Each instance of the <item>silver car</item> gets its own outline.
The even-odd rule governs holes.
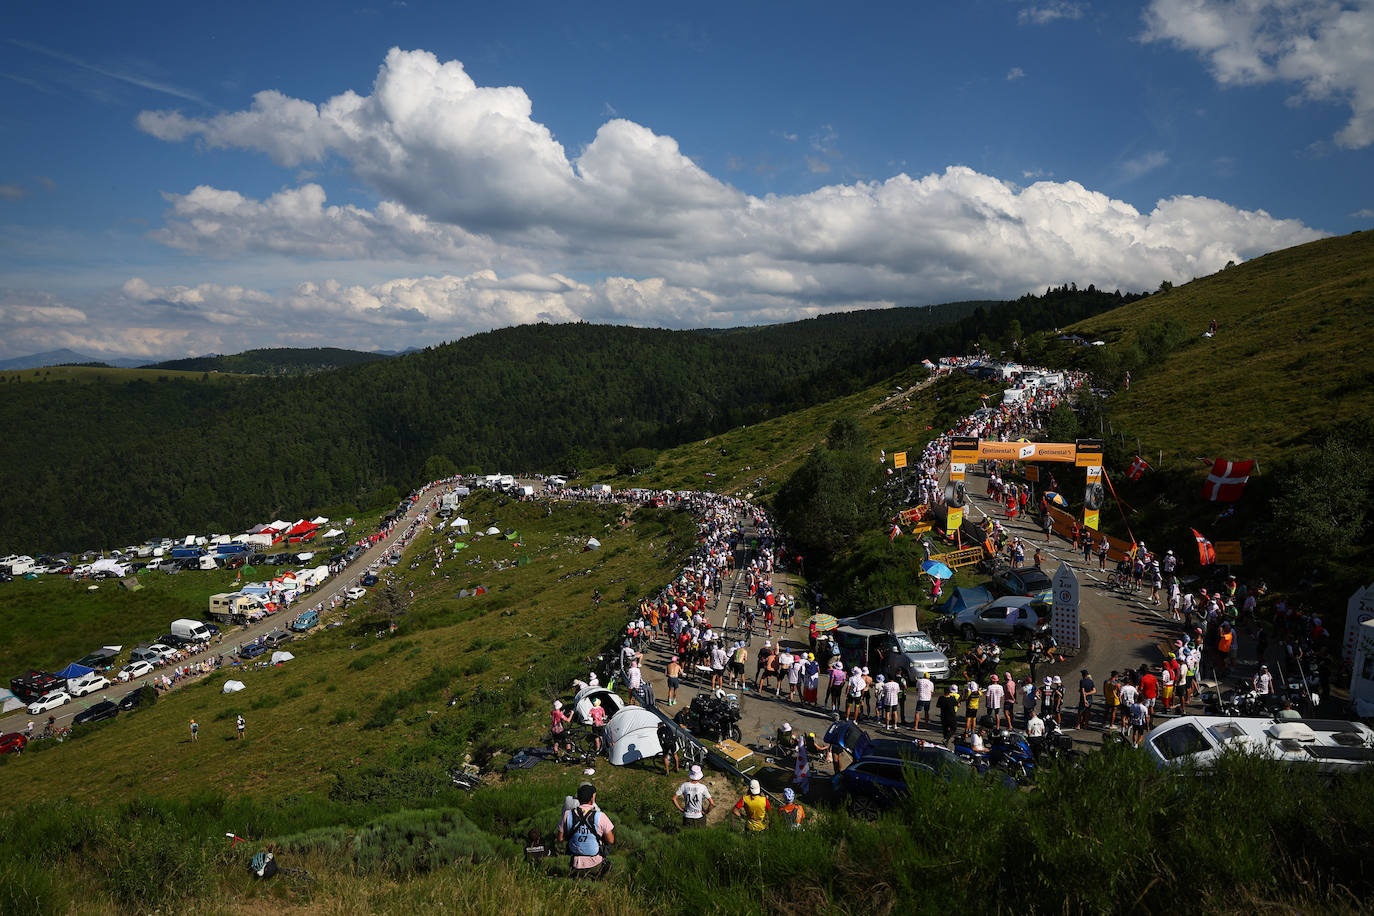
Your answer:
[[[1045,629],[1046,623],[1042,621],[1041,612],[1047,608],[1044,603],[1030,597],[1020,596],[1004,596],[982,605],[967,608],[955,617],[955,627],[966,640],[984,636],[1027,638]]]

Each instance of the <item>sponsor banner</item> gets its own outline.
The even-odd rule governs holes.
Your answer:
[[[980,441],[978,447],[978,458],[985,460],[1027,460],[1035,456],[1037,452],[1037,443],[1025,442],[1006,442]]]
[[[1034,455],[1035,460],[1067,462],[1073,462],[1075,458],[1075,448],[1072,444],[1054,443],[1035,443],[1036,447]]]
[[[1054,638],[1059,646],[1069,648],[1079,648],[1081,643],[1079,620],[1079,581],[1072,568],[1066,563],[1062,563],[1052,579],[1052,596],[1051,627]]]
[[[1090,466],[1086,468],[1086,479],[1088,483],[1091,483],[1100,481],[1102,474],[1102,468],[1099,464],[1098,466]]]
[[[963,519],[963,509],[951,507],[947,509],[946,530],[948,534],[953,535],[961,527]]]
[[[953,462],[967,464],[976,463],[979,459],[978,453],[979,439],[975,437],[955,437],[951,445],[951,453],[950,460]]]
[[[1083,523],[1085,527],[1089,528],[1096,531],[1099,525],[1100,510],[1085,510]]]
[[[1054,507],[1050,507],[1049,512],[1052,522],[1052,531],[1072,543],[1072,530],[1076,520],[1075,516]],[[1104,537],[1109,545],[1108,560],[1112,562],[1120,561],[1128,556],[1132,545],[1126,541],[1104,533],[1100,533],[1093,538],[1096,546]],[[1093,557],[1097,557],[1097,549],[1095,545]]]
[[[967,465],[961,462],[951,462],[949,478],[952,481],[961,481],[965,480],[965,473]]]
[[[905,451],[894,453],[894,468],[900,469],[907,467],[907,452]]]
[[[1024,475],[1027,481],[1032,482],[1039,482],[1039,468],[1035,465],[1027,465],[1024,469]]]
[[[1101,439],[1081,439],[1076,441],[1076,451],[1075,462],[1077,466],[1082,467],[1103,466],[1103,444]]]
[[[1243,555],[1240,541],[1215,541],[1213,545],[1215,556],[1215,563],[1236,566],[1243,565]]]

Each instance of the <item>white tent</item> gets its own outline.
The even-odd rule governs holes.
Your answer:
[[[249,544],[264,547],[271,547],[274,542],[273,536],[269,533],[248,533],[235,536],[233,540],[238,543]]]
[[[8,713],[13,710],[22,708],[26,705],[20,700],[8,689],[0,688],[0,712]]]
[[[271,663],[275,665],[287,661],[292,660],[296,657],[291,653],[287,651],[275,651],[271,657]]]
[[[128,568],[112,559],[99,559],[92,563],[90,567],[91,573],[111,573],[118,577],[122,578],[128,575]]]
[[[299,562],[304,563],[310,561],[314,556],[314,552],[304,552],[296,554],[296,558]]]
[[[501,531],[498,527],[492,526],[487,529],[485,533],[488,535],[500,535]]]
[[[245,689],[245,685],[241,682],[236,680],[228,680],[223,684],[222,693],[225,694],[234,693]]]
[[[638,760],[661,755],[663,751],[658,739],[659,718],[653,711],[637,706],[630,706],[622,709],[609,720],[605,729],[605,737],[610,746],[609,758],[612,764],[620,766],[627,765]]]
[[[312,524],[319,526],[327,524],[329,521],[329,519],[321,516],[322,517],[317,517],[311,520]]]
[[[207,555],[199,557],[199,564],[198,568],[202,570],[209,570],[218,568],[215,558]]]
[[[461,517],[457,517],[450,522],[449,527],[453,529],[457,529],[462,533],[469,533],[469,521],[466,519]]]
[[[600,541],[594,537],[587,539],[586,548],[590,550],[598,549],[602,546]]]
[[[329,539],[340,536],[344,533],[341,529],[331,528],[322,535],[322,538]]]

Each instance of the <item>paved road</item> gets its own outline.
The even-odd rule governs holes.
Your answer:
[[[433,494],[425,493],[386,536],[342,572],[326,580],[324,584],[294,604],[290,611],[281,611],[247,627],[222,627],[222,639],[200,654],[186,658],[178,665],[189,665],[221,655],[225,656],[226,668],[233,669],[227,662],[237,646],[248,643],[276,629],[284,629],[300,610],[322,605],[321,623],[325,623],[333,597],[341,597],[375,563],[380,564],[396,542],[428,503]],[[35,735],[41,731],[49,714],[55,716],[58,727],[68,725],[74,716],[90,706],[105,699],[116,701],[151,680],[146,678],[122,684],[117,682],[105,691],[79,698],[51,712],[34,715],[22,710],[0,719],[0,732],[22,731],[30,719],[35,722]],[[200,677],[180,680],[172,689],[198,681]],[[155,677],[163,672],[158,668]]]

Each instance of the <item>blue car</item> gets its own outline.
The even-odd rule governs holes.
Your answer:
[[[826,734],[825,741],[837,752],[842,750],[853,757],[852,762],[833,776],[832,785],[837,797],[843,798],[856,816],[870,818],[898,806],[909,793],[914,781],[934,777],[947,781],[971,779],[978,771],[946,747],[919,740],[873,739],[855,723],[842,721],[833,724]]]
[[[265,644],[259,643],[244,647],[238,654],[239,658],[246,660],[250,660],[268,652],[271,647]]]

